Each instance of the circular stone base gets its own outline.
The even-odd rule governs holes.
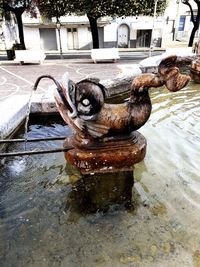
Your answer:
[[[107,140],[109,141],[100,142],[98,139],[97,143],[90,148],[85,149],[78,147],[65,152],[65,157],[68,162],[74,166],[79,169],[80,172],[84,174],[91,173],[100,173],[115,172],[128,171],[133,169],[133,165],[143,160],[145,156],[146,152],[146,140],[143,135],[138,132],[133,132],[129,135],[121,138],[117,137],[112,137]]]

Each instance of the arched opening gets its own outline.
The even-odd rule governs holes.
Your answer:
[[[126,24],[122,24],[118,27],[117,36],[117,43],[118,47],[125,48],[127,48],[129,46],[130,34],[130,30],[128,25]]]

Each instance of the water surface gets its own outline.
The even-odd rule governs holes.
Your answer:
[[[135,166],[135,184],[133,190],[133,210],[128,210],[122,205],[112,205],[107,212],[81,213],[73,209],[70,205],[66,205],[72,191],[72,186],[70,182],[70,173],[62,153],[11,158],[1,163],[0,188],[0,266],[54,266],[81,267],[156,266],[161,267],[170,266],[200,266],[200,160],[200,100],[199,85],[191,82],[186,88],[176,93],[170,93],[164,88],[151,90],[153,109],[150,119],[140,131],[147,138],[147,153],[144,161]],[[72,132],[65,125],[54,123],[48,126],[36,124],[29,127],[29,137],[40,137],[52,135],[68,135]],[[39,148],[53,148],[62,146],[62,142],[39,143]],[[27,149],[35,149],[36,143],[27,145]],[[23,148],[23,144],[16,146],[12,146],[11,150]],[[74,175],[74,179],[79,176]]]

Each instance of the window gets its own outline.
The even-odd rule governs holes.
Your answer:
[[[186,16],[180,16],[179,25],[178,31],[184,31],[185,23]]]
[[[67,28],[68,33],[69,32],[73,32],[71,33],[76,32],[77,32],[77,28]]]

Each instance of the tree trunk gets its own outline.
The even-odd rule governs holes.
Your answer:
[[[94,18],[89,15],[87,15],[89,20],[91,29],[92,37],[93,44],[93,48],[99,48],[99,40],[98,31],[97,22],[97,18]]]
[[[17,11],[16,9],[14,13],[15,15],[17,20],[18,28],[19,37],[20,43],[21,44],[23,49],[26,49],[24,39],[23,23],[22,22],[22,13]]]
[[[192,30],[189,41],[188,46],[188,47],[192,47],[193,45],[193,43],[196,31],[197,31],[199,26],[197,25],[200,25],[195,23]]]

